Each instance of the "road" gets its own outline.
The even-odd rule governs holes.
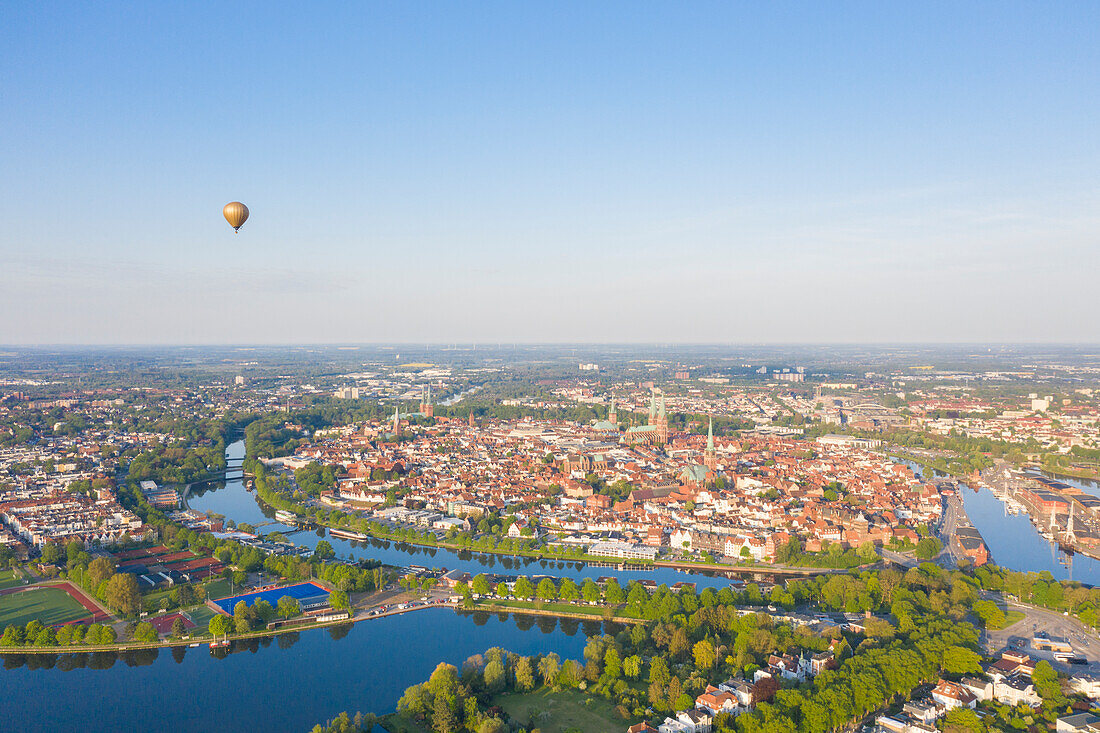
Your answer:
[[[943,549],[936,559],[938,563],[948,566],[957,566],[960,559],[957,555],[953,540],[957,528],[960,524],[960,517],[966,517],[961,497],[957,491],[953,496],[948,497],[945,502],[944,513],[936,533],[943,544]]]
[[[945,502],[943,515],[939,524],[933,531],[943,544],[943,548],[933,561],[945,567],[956,567],[960,561],[952,544],[952,539],[961,519],[966,514],[962,508],[962,498],[957,494],[948,498]],[[922,562],[911,554],[900,553],[881,547],[878,552],[886,560],[907,568],[917,567]]]
[[[982,593],[983,598],[1005,603],[1009,609],[1024,613],[1024,618],[1006,629],[982,632],[980,641],[983,648],[988,654],[995,654],[1008,648],[1013,640],[1025,640],[1026,644],[1020,649],[1034,658],[1046,659],[1058,670],[1071,674],[1089,673],[1100,674],[1100,637],[1075,618],[1053,611],[1002,599],[998,594]],[[1052,639],[1062,639],[1068,641],[1072,647],[1074,655],[1088,660],[1089,665],[1071,665],[1056,661],[1051,652],[1036,650],[1031,643],[1034,635],[1044,632]]]

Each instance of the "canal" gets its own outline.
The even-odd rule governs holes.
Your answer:
[[[235,643],[230,653],[215,658],[206,646],[125,653],[47,655],[0,654],[5,669],[0,674],[4,714],[10,729],[24,731],[86,730],[91,731],[144,730],[302,732],[342,711],[392,712],[405,688],[427,678],[440,661],[460,666],[466,658],[496,645],[522,655],[557,653],[563,658],[580,658],[588,636],[621,629],[613,624],[433,609],[337,627]]]

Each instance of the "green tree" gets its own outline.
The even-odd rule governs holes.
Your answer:
[[[633,680],[638,678],[641,672],[642,666],[642,660],[640,656],[636,655],[632,655],[623,660],[623,672],[629,679]]]
[[[519,692],[528,692],[534,689],[535,685],[534,668],[530,657],[522,656],[515,662],[514,673],[516,688]]]
[[[441,696],[436,696],[433,702],[432,725],[433,730],[437,733],[454,733],[460,729],[458,720],[454,712],[448,704],[446,699]]]
[[[555,652],[541,658],[538,664],[539,675],[543,679],[544,683],[552,687],[556,687],[558,683],[558,679],[560,672],[560,658]]]
[[[604,656],[604,666],[603,675],[609,680],[615,681],[620,677],[622,669],[622,662],[618,650],[613,646],[608,648]]]
[[[486,664],[484,672],[484,681],[485,687],[489,692],[494,694],[502,691],[505,683],[505,671],[502,661],[494,659]]]
[[[106,582],[105,599],[108,605],[122,615],[128,617],[135,617],[141,609],[141,601],[140,592],[135,577],[129,573],[117,573]]]
[[[339,590],[334,590],[329,595],[329,604],[333,609],[340,610],[346,610],[350,611],[351,607],[348,595],[345,591]]]
[[[301,611],[299,602],[294,598],[290,596],[282,596],[277,603],[277,612],[279,616],[285,619],[298,615]]]
[[[1058,680],[1058,674],[1047,660],[1041,660],[1037,663],[1031,678],[1035,686],[1036,690],[1044,699],[1053,700],[1061,696],[1060,686]]]
[[[539,583],[537,589],[537,598],[540,600],[547,601],[555,599],[557,596],[557,589],[552,580],[548,578],[543,578]]]
[[[97,557],[91,561],[81,580],[85,587],[96,589],[102,583],[115,574],[115,565],[108,557]]]
[[[960,675],[981,672],[981,657],[975,652],[962,646],[950,646],[943,652],[943,670],[949,674]]]
[[[521,576],[514,582],[514,592],[516,597],[522,599],[529,599],[533,597],[535,592],[535,588],[529,579],[525,576]]]
[[[171,633],[173,637],[178,638],[183,636],[186,630],[185,624],[178,615],[173,621],[171,628]]]
[[[211,618],[208,627],[209,632],[214,636],[217,637],[226,635],[230,629],[230,622],[228,618],[220,613]]]
[[[233,623],[236,633],[241,634],[248,633],[252,627],[252,615],[245,601],[241,600],[234,606]]]
[[[708,639],[703,639],[696,643],[693,648],[693,655],[696,666],[699,670],[704,672],[708,671],[713,667],[716,660],[716,651],[713,644]]]
[[[918,559],[926,560],[930,560],[936,557],[942,549],[942,544],[939,539],[932,537],[924,537],[918,541],[915,553]]]
[[[136,626],[133,636],[135,641],[150,643],[158,641],[159,637],[156,630],[150,622],[141,622]]]
[[[471,591],[479,596],[485,596],[489,594],[490,590],[490,586],[489,581],[486,575],[482,573],[475,576],[472,581],[471,586]]]
[[[947,733],[983,733],[985,727],[974,711],[967,708],[955,708],[948,712],[944,719],[944,723],[943,730]]]
[[[42,547],[41,554],[41,558],[42,562],[50,564],[56,564],[60,562],[65,555],[60,545],[54,542],[48,542]]]

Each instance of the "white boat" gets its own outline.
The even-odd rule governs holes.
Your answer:
[[[294,523],[297,517],[294,513],[284,510],[277,510],[275,513],[275,519],[283,523]]]
[[[367,535],[343,529],[330,529],[329,532],[332,536],[344,539],[347,539],[359,541],[366,541],[371,538]]]

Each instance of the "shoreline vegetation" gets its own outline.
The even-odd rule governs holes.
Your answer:
[[[922,687],[979,673],[989,658],[980,643],[980,629],[1004,628],[1020,621],[1017,613],[1005,612],[1006,600],[1020,596],[1040,607],[1069,609],[1083,621],[1094,620],[1100,590],[989,566],[967,571],[946,569],[927,563],[905,572],[886,570],[790,582],[785,611],[808,605],[833,614],[858,615],[858,622],[829,621],[817,626],[767,613],[764,608],[744,608],[745,594],[730,589],[655,593],[645,621],[590,637],[580,660],[562,659],[555,654],[523,656],[495,647],[457,664],[442,660],[429,678],[406,689],[394,714],[355,716],[379,722],[391,732],[547,730],[614,730],[646,718],[657,725],[662,717],[694,708],[697,697],[725,679],[752,696],[737,712],[714,715],[713,729],[722,733],[757,733],[764,731],[815,733],[845,729],[880,712],[896,709]],[[1037,720],[1050,728],[1071,702],[1059,685],[1059,672],[1043,660],[1032,675],[1042,705],[1025,709],[997,706],[997,718],[1011,729],[1031,727]],[[787,653],[794,659],[819,663],[794,679],[754,673],[773,665],[772,655]],[[312,729],[324,732],[353,730],[349,714]]]
[[[594,556],[579,548],[555,552],[548,548],[537,548],[519,545],[489,547],[438,539],[433,532],[411,530],[391,529],[380,523],[366,518],[358,518],[337,510],[316,509],[311,513],[309,508],[283,493],[270,487],[265,466],[257,459],[246,459],[246,470],[253,478],[256,495],[261,502],[275,510],[287,511],[302,519],[329,530],[353,531],[374,539],[406,544],[433,549],[527,558],[552,562],[576,562],[588,565],[648,569],[660,567],[724,573],[768,573],[794,575],[809,575],[847,572],[851,570],[866,567],[868,563],[823,565],[804,564],[721,563],[683,559],[671,560],[647,560]],[[809,562],[828,562],[829,558],[826,553],[808,553],[800,550],[800,557]],[[517,542],[511,538],[502,538],[501,542]],[[334,514],[338,516],[336,522],[331,519]]]

